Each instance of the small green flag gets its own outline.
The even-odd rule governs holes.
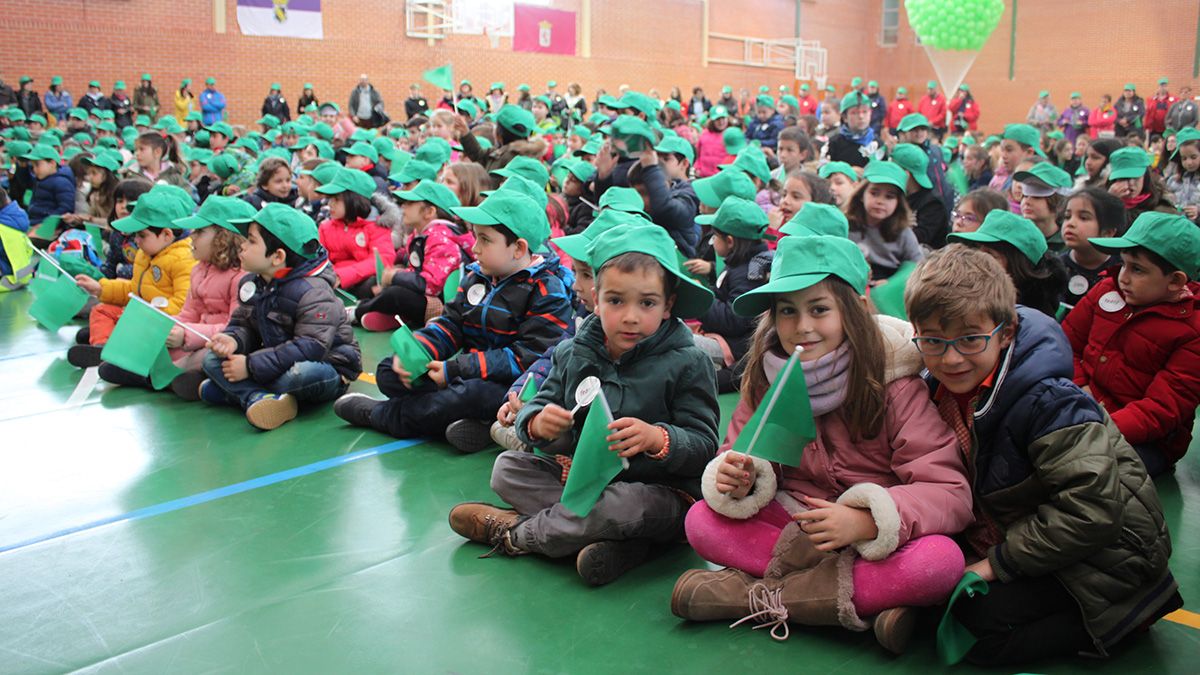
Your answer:
[[[339,296],[346,307],[354,306],[358,304],[358,298],[351,294],[339,288],[335,288],[335,293]]]
[[[157,390],[161,390],[166,387],[179,375],[184,371],[175,366],[170,356],[168,348],[164,345],[158,353],[155,360],[150,369],[149,376],[153,388]]]
[[[427,365],[431,359],[431,355],[421,343],[417,340],[408,326],[402,325],[391,335],[390,344],[394,353],[399,358],[404,369],[409,372],[414,382],[428,371]]]
[[[52,215],[54,216],[47,216],[39,225],[32,236],[37,239],[46,240],[53,240],[55,237],[55,232],[61,220],[60,216]]]
[[[989,584],[974,572],[967,572],[959,582],[951,595],[945,612],[937,629],[937,651],[944,665],[953,665],[959,663],[978,640],[969,630],[954,618],[951,612],[954,605],[964,593],[969,597],[973,597],[977,594],[984,595],[989,592]]]
[[[377,285],[383,287],[384,264],[377,248],[374,251],[376,277]]]
[[[565,508],[580,517],[588,515],[607,486],[625,467],[626,463],[617,453],[611,450],[606,439],[609,434],[608,425],[614,420],[605,396],[601,390],[590,406],[572,460],[566,483],[560,501]]]
[[[37,269],[37,276],[44,279],[53,279],[59,277],[61,274],[58,268],[50,261],[44,257],[39,257],[39,261]]]
[[[725,261],[723,257],[719,255],[715,255],[714,264],[714,273],[715,277],[719,282],[721,275],[725,269]]]
[[[174,324],[171,318],[140,299],[131,298],[101,353],[101,359],[137,375],[149,376],[165,348],[165,342]]]
[[[91,239],[97,254],[103,257],[105,252],[104,243],[104,235],[102,229],[97,225],[93,223],[85,223],[85,229]]]
[[[79,287],[72,278],[58,274],[55,269],[56,276],[52,277],[38,276],[31,280],[29,288],[35,298],[28,311],[31,317],[48,330],[56,331],[71,320],[87,302],[88,293]],[[43,266],[52,270],[54,268],[43,260]],[[44,268],[39,266],[39,271]]]
[[[523,403],[527,403],[533,399],[536,395],[538,390],[538,385],[532,373],[528,374],[524,383],[518,395],[518,399]]]
[[[423,75],[423,79],[441,90],[453,90],[453,80],[451,63],[440,67],[424,71]]]
[[[799,467],[804,447],[816,437],[815,424],[798,349],[791,356],[765,394],[762,401],[735,441],[732,450],[782,464]]]
[[[459,267],[452,271],[445,281],[442,296],[444,304],[448,304],[456,297],[463,270]]]
[[[916,267],[916,263],[908,260],[900,266],[895,274],[888,279],[887,283],[871,288],[870,298],[879,313],[906,320],[908,319],[904,304],[904,295],[908,280]]]

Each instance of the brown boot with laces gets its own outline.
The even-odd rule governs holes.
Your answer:
[[[520,521],[520,515],[514,510],[500,508],[489,504],[477,502],[458,504],[449,514],[449,524],[456,533],[472,541],[492,546],[492,550],[481,557],[487,557],[498,551],[510,555],[517,555],[525,553],[513,545],[508,531]]]

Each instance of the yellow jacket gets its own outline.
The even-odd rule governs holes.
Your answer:
[[[194,100],[194,96],[185,96],[181,95],[180,90],[176,89],[174,93],[174,115],[176,119],[181,125],[185,125],[185,119],[187,114],[191,111]]]
[[[99,300],[103,303],[125,307],[130,291],[154,305],[154,298],[166,298],[167,305],[159,307],[172,316],[180,312],[190,287],[191,271],[196,262],[192,254],[190,238],[184,238],[169,245],[152,258],[141,250],[137,251],[133,265],[132,279],[102,279]]]

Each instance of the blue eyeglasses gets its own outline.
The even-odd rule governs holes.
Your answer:
[[[947,339],[932,337],[913,337],[912,341],[923,356],[942,356],[952,347],[961,355],[966,356],[978,354],[986,350],[991,340],[996,334],[1007,322],[1000,323],[995,329],[988,334],[968,335],[952,339]]]

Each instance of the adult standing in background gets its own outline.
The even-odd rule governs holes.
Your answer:
[[[1044,133],[1053,131],[1058,118],[1058,111],[1050,100],[1050,93],[1047,89],[1039,92],[1038,99],[1030,109],[1027,115],[1027,123]]]
[[[123,80],[117,80],[114,84],[113,92],[110,96],[110,100],[115,116],[114,122],[120,130],[133,124],[132,101],[128,94],[126,85]]]
[[[49,88],[44,97],[44,104],[48,113],[53,115],[59,127],[64,129],[69,109],[73,106],[73,99],[70,93],[62,88],[63,78],[59,76],[53,76]]]
[[[695,118],[701,117],[711,109],[712,103],[705,96],[702,88],[697,86],[693,89],[691,98],[687,105],[687,113],[690,117]],[[731,94],[733,89],[726,87],[722,94]]]
[[[12,88],[0,78],[0,108],[4,108],[16,104],[16,95]]]
[[[880,92],[878,82],[872,79],[867,85],[866,94],[871,101],[871,126],[875,133],[879,134],[887,115],[887,102]]]
[[[404,104],[406,118],[410,120],[416,116],[425,114],[429,110],[428,102],[422,94],[420,84],[414,83],[409,86],[409,95]]]
[[[280,83],[272,83],[269,92],[262,105],[261,110],[261,115],[273,115],[282,122],[286,122],[291,120],[291,114],[290,107],[282,93]]]
[[[949,103],[949,109],[953,119],[952,132],[957,133],[963,133],[977,130],[977,123],[980,113],[978,104],[973,97],[968,84],[962,83],[954,97]]]
[[[1134,83],[1127,83],[1124,88],[1122,96],[1114,106],[1116,111],[1115,134],[1119,137],[1123,137],[1135,130],[1143,129],[1143,118],[1146,112],[1146,106],[1144,100],[1136,94],[1136,89]]]
[[[1179,130],[1190,127],[1195,127],[1200,117],[1198,113],[1198,107],[1192,96],[1192,88],[1186,85],[1181,88],[1176,102],[1168,111],[1166,123],[1167,128]]]
[[[1071,93],[1070,106],[1063,110],[1057,124],[1062,128],[1065,139],[1073,145],[1078,137],[1087,134],[1090,114],[1088,108],[1083,105],[1081,93],[1076,91]]]
[[[938,85],[936,81],[930,79],[927,83],[927,92],[918,103],[918,112],[923,115],[929,120],[931,132],[940,143],[946,132],[946,124],[947,102],[944,96],[938,90]]]
[[[43,105],[37,92],[33,90],[32,85],[34,81],[32,77],[28,76],[24,76],[20,78],[19,87],[17,94],[17,106],[24,112],[27,117],[36,113],[41,113],[43,110]]]
[[[1100,100],[1100,104],[1089,113],[1088,130],[1090,138],[1111,137],[1115,136],[1116,111],[1112,103],[1112,97],[1105,93]]]
[[[348,112],[357,126],[370,129],[378,126],[375,121],[377,111],[382,111],[383,103],[382,97],[369,81],[368,75],[364,73],[360,77],[359,85],[352,91],[349,100]]]
[[[200,94],[199,101],[201,109],[203,126],[210,126],[224,119],[227,103],[225,95],[216,89],[216,80],[212,77],[208,77],[205,82],[206,88]]]
[[[153,120],[157,119],[160,103],[156,89],[152,83],[152,79],[150,73],[143,73],[139,87],[135,91],[133,97],[133,108],[136,115],[147,115]]]
[[[1148,133],[1164,133],[1167,127],[1166,118],[1169,110],[1177,101],[1176,97],[1171,95],[1167,87],[1168,79],[1164,77],[1158,80],[1159,87],[1154,96],[1147,105],[1144,125]]]
[[[191,78],[184,78],[181,82],[179,89],[174,94],[174,115],[178,123],[182,125],[186,122],[187,115],[193,111],[195,97],[190,90]]]
[[[315,95],[312,83],[304,83],[302,93],[297,102],[297,114],[300,115],[306,111],[310,105],[319,106],[319,101]]]

